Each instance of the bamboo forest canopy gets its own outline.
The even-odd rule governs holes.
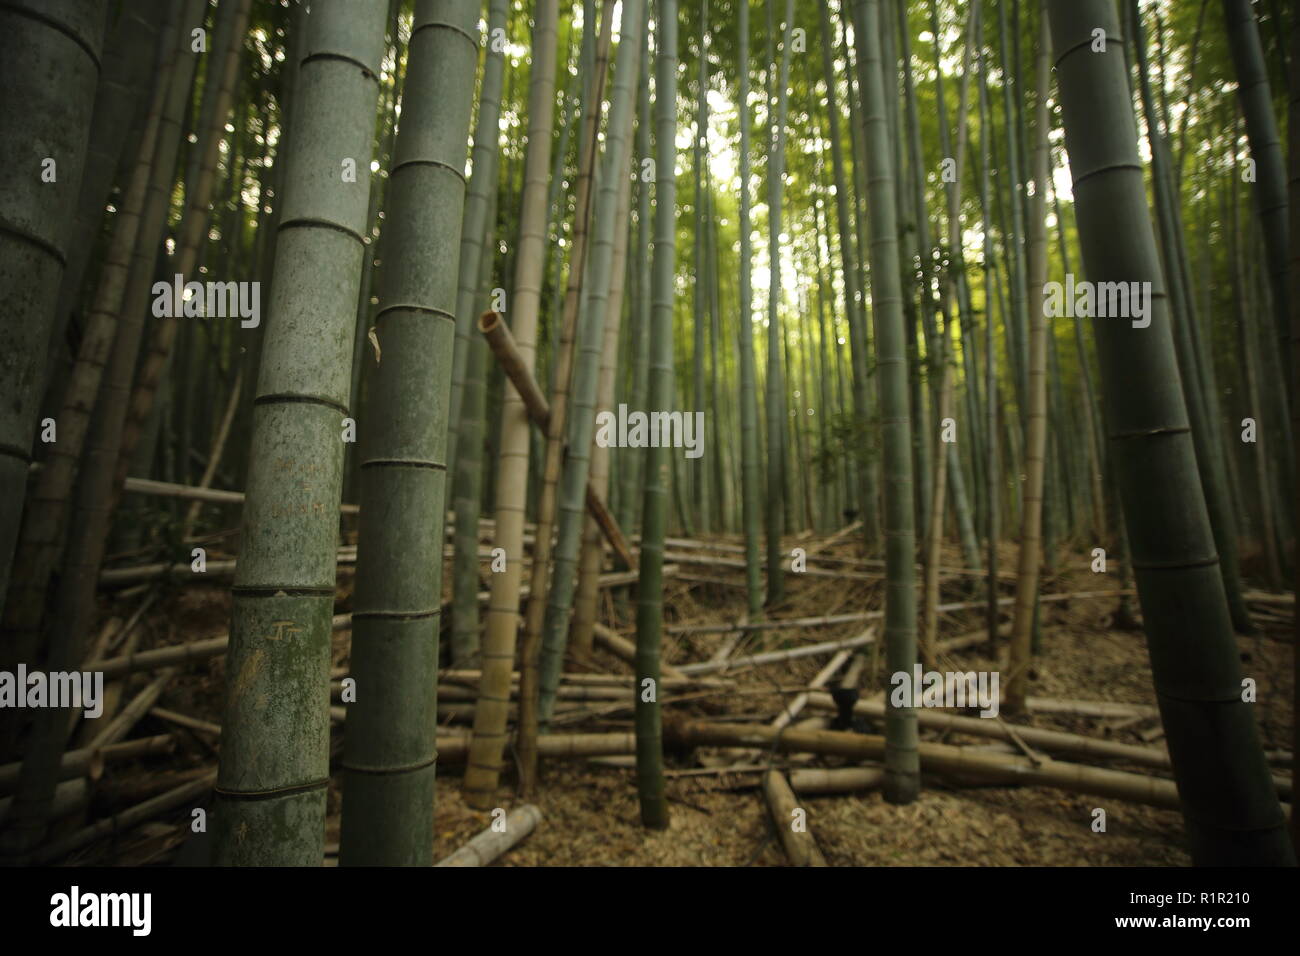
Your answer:
[[[887,809],[937,798],[932,781],[1054,788],[1179,813],[1180,836],[1127,862],[1294,865],[1294,703],[1294,616],[1300,260],[1289,242],[1297,215],[1300,15],[1281,0],[64,0],[0,3],[0,159],[14,175],[0,199],[0,791],[0,857],[24,864],[136,851],[103,838],[205,808],[212,823],[169,842],[165,852],[230,865],[430,865],[499,811],[501,820],[442,862],[473,866],[550,839],[543,809],[564,790],[547,764],[576,757],[587,774],[623,774],[639,827],[671,831],[683,782],[742,775],[773,817],[772,857],[800,865],[870,862],[833,835],[794,826],[812,793],[877,790]],[[53,693],[81,672],[107,682],[98,711]],[[15,674],[50,676],[37,702]]]

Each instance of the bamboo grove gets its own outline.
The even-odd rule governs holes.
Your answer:
[[[685,563],[704,585],[726,576],[739,638],[791,621],[810,578],[877,574],[880,603],[842,609],[873,624],[871,693],[951,652],[940,625],[951,601],[977,617],[975,642],[1000,660],[1006,715],[1030,712],[1038,657],[1052,638],[1044,583],[1071,566],[1095,571],[1117,622],[1140,623],[1168,753],[1156,804],[1181,809],[1190,859],[1199,864],[1295,864],[1295,829],[1269,767],[1237,640],[1262,628],[1253,594],[1294,592],[1300,268],[1297,246],[1300,15],[1274,0],[234,0],[8,0],[0,5],[0,279],[0,672],[105,673],[112,705],[101,721],[68,706],[0,707],[0,858],[51,863],[72,845],[58,807],[75,768],[116,748],[149,754],[134,729],[193,661],[221,658],[224,680],[211,768],[155,798],[149,813],[210,806],[214,863],[318,866],[325,855],[331,777],[341,779],[340,864],[432,865],[440,791],[483,813],[547,790],[546,762],[567,752],[632,756],[640,825],[670,828],[666,753],[685,746],[808,748],[879,763],[871,772],[889,805],[912,804],[954,756],[921,734],[940,718],[885,694],[878,738],[780,728],[744,737],[676,718],[663,693],[724,669],[731,642],[705,663],[676,658],[677,613],[666,589]],[[623,659],[627,732],[567,737],[569,692],[606,652]],[[139,622],[199,580],[226,591],[221,638],[140,646]],[[795,806],[786,777],[769,769],[762,784],[772,806]],[[853,545],[853,567],[816,554],[830,540]],[[465,700],[462,736],[447,736],[440,714]],[[728,542],[703,562],[687,554],[694,542]],[[446,700],[445,673],[470,675]]]

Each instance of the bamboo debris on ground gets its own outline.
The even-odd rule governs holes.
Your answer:
[[[504,829],[496,830],[496,823],[472,838],[468,843],[437,863],[435,867],[469,867],[486,866],[502,855],[534,831],[543,818],[539,808],[531,803],[513,809],[503,820]]]
[[[784,774],[775,770],[769,770],[763,777],[763,793],[773,821],[791,865],[824,867],[828,865],[807,826],[807,811],[798,805],[798,801]]]

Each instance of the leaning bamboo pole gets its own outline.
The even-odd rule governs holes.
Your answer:
[[[530,419],[544,431],[549,428],[550,406],[537,383],[513,335],[497,313],[489,311],[481,315],[478,327],[518,395]],[[635,568],[634,558],[626,539],[605,501],[604,495],[589,481],[586,487],[586,507],[625,567]]]

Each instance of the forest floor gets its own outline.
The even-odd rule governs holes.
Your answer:
[[[809,829],[830,865],[983,865],[1189,865],[1179,812],[1049,788],[965,785],[924,774],[920,798],[906,807],[887,804],[878,790],[805,796]],[[494,865],[784,865],[787,860],[762,794],[759,772],[718,772],[717,748],[667,754],[667,794],[672,821],[669,830],[651,833],[640,826],[633,770],[615,760],[543,761],[534,802],[544,814],[539,828]],[[1041,645],[1031,671],[1030,695],[1045,698],[1155,706],[1143,632],[1115,628],[1116,596],[1075,598],[1041,605]],[[856,576],[787,574],[787,601],[768,615],[777,619],[882,609],[883,583],[853,536],[837,539],[807,560],[809,568],[841,569]],[[666,714],[767,724],[812,680],[830,656],[825,654],[735,671],[727,691],[664,704]],[[215,741],[205,732],[179,729],[150,713],[137,726],[135,736],[174,731],[179,745],[171,757],[109,765],[92,804],[92,819],[176,785],[214,766]],[[744,610],[743,571],[731,565],[709,566],[708,556],[734,558],[738,540],[715,537],[666,584],[666,626],[736,622]],[[1292,654],[1286,625],[1276,611],[1259,635],[1238,637],[1244,673],[1258,681],[1257,715],[1267,750],[1290,750]],[[168,588],[147,614],[141,650],[225,634],[229,620],[229,591],[214,584]],[[490,814],[469,809],[460,796],[460,767],[439,762],[435,858],[445,857],[491,823]],[[148,824],[133,835],[89,845],[74,861],[106,863],[164,863],[186,835],[178,814],[171,824]],[[219,656],[181,670],[158,705],[205,721],[220,722],[225,660]],[[1161,745],[1158,722],[1030,712],[1016,722],[1135,745]],[[1086,554],[1066,554],[1043,580],[1041,594],[1107,591],[1120,587],[1117,574],[1093,574]],[[856,636],[869,624],[851,623],[753,633],[732,656]],[[630,705],[621,713],[599,703],[572,705],[589,716],[554,729],[566,733],[632,730]],[[725,635],[664,636],[664,661],[677,665],[709,659]],[[1005,637],[992,655],[985,643],[945,654],[940,668],[978,671],[1005,668]],[[940,619],[940,639],[968,634],[984,626],[982,608],[947,613]],[[335,766],[328,802],[327,865],[336,861],[342,777]],[[943,581],[942,602],[980,599],[984,578],[952,577]],[[631,639],[633,611],[603,590],[603,622]],[[631,665],[598,645],[593,658],[575,669],[631,675]],[[879,644],[866,647],[861,687],[884,687]],[[775,755],[773,767],[844,766],[843,759]],[[988,746],[988,739],[922,730],[923,739]],[[336,671],[346,667],[350,634],[340,630],[334,635]],[[339,612],[350,607],[351,574],[340,575]],[[1104,766],[1167,777],[1167,772],[1112,761]],[[510,774],[499,791],[503,808],[516,802]],[[1015,568],[1016,546],[1005,545],[999,567]],[[467,728],[471,721],[462,708],[443,722]],[[1106,832],[1092,830],[1096,807],[1106,809]],[[944,553],[943,567],[960,567],[960,555],[953,549]],[[139,597],[109,609],[127,617]],[[812,551],[825,536],[793,542]],[[809,708],[798,719],[832,714]],[[1010,578],[1001,584],[1004,596],[1014,594]],[[131,693],[145,683],[145,676],[136,675]],[[854,729],[881,734],[871,723]],[[767,763],[767,754],[745,764]]]

